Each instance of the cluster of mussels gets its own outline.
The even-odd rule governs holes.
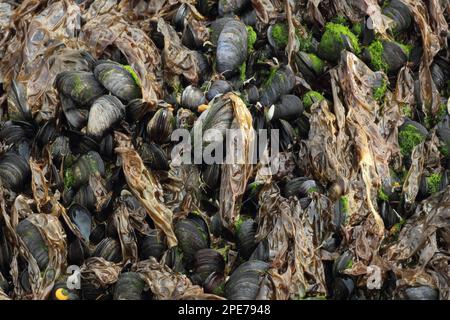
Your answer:
[[[403,122],[398,128],[399,163],[391,171],[390,178],[382,182],[374,204],[392,241],[420,203],[438,192],[448,191],[450,174],[449,55],[445,48],[436,54],[430,66],[430,77],[440,97],[439,110],[426,113],[421,104],[424,92],[419,74],[423,50],[420,37],[414,34],[415,20],[409,6],[399,0],[385,1],[381,13],[391,20],[387,38],[377,35],[368,16],[362,21],[352,21],[342,16],[329,17],[322,27],[313,21],[294,24],[285,7],[268,23],[263,22],[261,8],[253,8],[258,1],[241,0],[225,1],[198,0],[174,5],[163,21],[148,20],[149,37],[159,51],[168,50],[167,43],[174,34],[196,63],[196,82],[182,75],[168,77],[162,72],[163,96],[157,103],[145,101],[140,76],[119,49],[109,48],[108,54],[77,49],[78,68],[64,70],[57,75],[51,89],[56,91],[57,101],[46,101],[57,106],[55,116],[45,119],[29,106],[23,80],[14,79],[0,90],[5,96],[0,132],[0,181],[1,189],[0,242],[0,298],[87,299],[215,298],[240,299],[321,296],[337,299],[373,298],[358,282],[361,275],[346,273],[357,260],[348,243],[349,234],[344,231],[350,209],[344,182],[329,208],[333,230],[317,250],[324,250],[323,269],[303,269],[303,292],[288,292],[269,283],[274,267],[280,273],[291,267],[274,260],[276,243],[263,237],[271,226],[262,215],[262,191],[270,184],[275,185],[281,198],[295,199],[304,210],[321,195],[328,197],[337,186],[304,169],[304,141],[311,140],[310,119],[324,104],[332,106],[338,93],[331,86],[330,70],[337,69],[344,54],[352,53],[372,70],[371,76],[360,81],[371,81],[373,101],[381,105],[387,101],[386,92],[396,87],[399,71],[406,66],[411,70],[414,97],[399,106]],[[226,129],[242,127],[246,116],[255,130],[279,130],[280,170],[267,181],[257,180],[258,165],[194,164],[173,166],[171,156],[176,141],[171,141],[174,129],[217,129],[225,140]],[[422,172],[415,201],[405,201],[402,188],[419,160],[414,156],[432,135],[439,149],[435,172]],[[415,285],[396,293],[395,275],[390,272],[379,297],[394,297],[435,299],[440,296],[436,287]],[[308,279],[307,270],[320,270],[325,276],[325,290]],[[438,236],[440,245],[449,248],[448,228]],[[79,266],[79,271],[65,272],[68,266]]]

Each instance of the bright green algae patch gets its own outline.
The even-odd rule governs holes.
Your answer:
[[[308,55],[312,63],[312,67],[314,71],[316,74],[320,74],[323,72],[324,66],[324,62],[316,55],[312,53],[308,54]]]
[[[325,57],[332,58],[338,58],[335,55],[336,46],[339,45],[343,48],[345,48],[345,44],[343,36],[346,36],[349,40],[354,53],[358,55],[361,51],[358,41],[358,39],[355,35],[347,26],[330,22],[325,25],[325,31],[322,36],[319,46],[319,51],[323,53]]]
[[[373,96],[376,101],[381,102],[382,102],[384,97],[387,90],[387,81],[383,80],[382,85],[374,88]]]
[[[398,137],[399,142],[400,150],[403,156],[407,156],[410,155],[415,146],[419,144],[425,140],[425,137],[415,126],[411,125],[406,125],[404,129],[402,129],[399,133],[399,139]]]
[[[248,45],[248,52],[249,52],[253,51],[253,47],[257,39],[257,35],[253,28],[250,26],[246,26],[248,35],[247,39]]]
[[[439,190],[442,177],[441,175],[437,173],[433,173],[433,174],[426,178],[427,190],[430,194],[432,194],[438,192]]]
[[[382,41],[376,40],[369,45],[368,50],[368,51],[370,55],[371,64],[374,69],[380,71],[387,71],[389,68],[388,64],[384,61],[382,56],[383,54],[383,46],[381,42]]]
[[[241,81],[245,81],[246,79],[246,62],[244,62],[239,68],[240,79]]]
[[[319,102],[325,99],[323,96],[323,95],[316,91],[308,91],[303,97],[303,104],[306,109],[310,108],[315,102]]]
[[[288,33],[288,27],[286,24],[282,23],[277,23],[272,27],[271,34],[275,42],[278,47],[284,47],[287,45],[288,41],[289,34]]]
[[[140,80],[139,79],[133,68],[129,65],[123,65],[124,69],[128,71],[134,80],[137,85],[140,86],[141,86]]]
[[[389,196],[384,192],[383,188],[380,188],[378,192],[378,199],[384,201],[389,201]]]

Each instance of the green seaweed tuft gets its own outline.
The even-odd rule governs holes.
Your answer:
[[[349,40],[354,53],[359,54],[361,50],[358,42],[358,38],[353,34],[347,26],[330,22],[325,25],[325,31],[322,36],[319,46],[319,50],[326,57],[333,60],[339,57],[335,56],[337,46],[345,47],[344,39],[343,36],[347,36]]]
[[[373,98],[378,102],[382,103],[384,98],[387,90],[387,81],[385,80],[383,80],[382,84],[379,86],[374,88],[373,94]]]
[[[303,104],[306,109],[309,109],[315,102],[319,102],[325,99],[322,94],[316,91],[308,91],[303,97]]]
[[[408,104],[402,104],[401,108],[402,112],[403,115],[409,118],[412,118],[413,116],[413,114],[411,106]]]
[[[244,62],[239,68],[240,79],[242,82],[246,80],[246,62]]]
[[[349,213],[349,201],[348,196],[341,196],[340,199],[341,206],[344,213],[347,214]]]
[[[246,26],[248,35],[247,41],[248,43],[248,52],[252,52],[254,49],[253,47],[257,39],[257,34],[251,26]]]
[[[407,156],[410,155],[415,146],[419,144],[425,140],[425,136],[419,132],[419,130],[414,126],[410,124],[409,124],[402,130],[399,133],[398,139],[399,141],[400,150],[403,156]]]
[[[136,73],[133,68],[129,65],[123,65],[124,69],[128,71],[137,85],[140,86],[141,86],[140,80],[139,79]]]
[[[429,194],[433,194],[439,191],[440,187],[441,179],[442,179],[442,175],[438,173],[434,173],[427,177],[426,176],[426,180],[427,190]]]
[[[314,71],[316,74],[320,74],[323,72],[324,66],[324,62],[316,55],[312,53],[308,54],[308,55],[312,63],[312,67]]]
[[[382,201],[388,202],[389,200],[389,196],[384,192],[383,188],[380,188],[378,191],[378,199]]]
[[[75,179],[73,172],[74,171],[70,168],[67,168],[64,173],[64,188],[67,190],[71,188],[73,186]]]
[[[271,33],[273,39],[278,47],[284,47],[287,45],[289,36],[288,33],[288,26],[284,23],[278,23],[274,25],[273,25]]]
[[[355,24],[352,26],[352,32],[358,37],[360,37],[362,33],[363,29],[363,24],[364,23],[360,22]]]
[[[383,46],[381,42],[382,41],[376,40],[370,44],[368,48],[367,47],[370,57],[370,63],[372,67],[373,68],[378,71],[383,71],[387,72],[389,68],[389,65],[384,61],[383,56]]]

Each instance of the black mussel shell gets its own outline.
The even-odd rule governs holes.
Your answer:
[[[88,120],[89,110],[78,107],[74,101],[69,97],[61,93],[59,95],[63,112],[66,120],[69,125],[73,128],[79,130],[85,126]]]
[[[178,240],[178,244],[183,253],[183,257],[185,262],[188,269],[191,268],[194,261],[194,255],[198,250],[208,248],[210,243],[209,236],[209,232],[205,222],[199,217],[193,216],[177,221],[175,225],[175,233]]]
[[[147,128],[147,132],[149,140],[161,144],[166,142],[170,140],[173,131],[175,127],[175,119],[172,110],[168,108],[159,108],[148,123]]]
[[[0,273],[4,275],[8,274],[9,273],[11,258],[11,249],[6,237],[4,230],[4,225],[3,227],[0,223]]]
[[[85,241],[89,240],[92,228],[92,217],[90,212],[84,207],[78,204],[74,204],[69,208],[68,213],[69,216],[72,221],[77,227],[83,237]]]
[[[216,190],[218,187],[220,183],[221,175],[220,177],[221,172],[220,168],[221,168],[220,164],[213,164],[209,165],[206,165],[202,171],[202,179],[204,183],[205,183],[208,190]]]
[[[298,196],[300,198],[307,197],[310,192],[322,192],[322,187],[314,180],[309,179],[304,177],[297,177],[287,182],[282,190],[284,197]]]
[[[21,121],[6,121],[2,126],[0,132],[0,139],[4,144],[9,145],[17,144],[25,140],[30,140],[34,135],[34,127],[30,123]]]
[[[138,148],[138,152],[142,159],[145,164],[150,168],[156,170],[169,170],[169,161],[167,156],[165,152],[158,144],[152,143],[142,143]]]
[[[114,95],[123,101],[128,102],[134,99],[137,99],[142,97],[141,89],[136,79],[133,77],[134,71],[130,72],[126,67],[118,63],[110,61],[99,61],[94,70],[94,74],[98,81]]]
[[[224,74],[227,78],[237,73],[237,71],[241,65],[245,62],[247,54],[247,39],[248,35],[246,27],[243,23],[237,20],[233,20],[226,23],[221,32],[217,41],[216,60],[216,68],[218,72]]]
[[[102,241],[105,238],[106,234],[106,225],[103,223],[99,223],[101,224],[97,224],[95,228],[92,230],[90,235],[89,242],[94,245],[96,245]]]
[[[143,293],[145,286],[145,282],[140,274],[135,272],[125,272],[121,273],[116,284],[115,283],[113,298],[115,300],[143,300]]]
[[[268,112],[268,116],[269,120],[277,120],[279,119],[290,120],[298,118],[303,113],[304,109],[303,104],[300,98],[294,95],[285,95],[281,97],[281,102],[277,104],[271,106]]]
[[[217,251],[213,249],[205,248],[207,249],[201,249],[196,252],[194,256],[194,274],[192,278],[195,279],[195,283],[202,285],[209,275],[214,272],[219,273],[223,273],[225,268],[225,263],[222,255]]]
[[[144,261],[150,257],[154,257],[158,260],[160,259],[164,252],[167,248],[165,243],[164,238],[156,229],[152,229],[150,234],[142,239],[141,244],[140,256]]]
[[[338,276],[340,274],[352,264],[353,255],[351,251],[348,250],[343,253],[334,261],[333,268],[333,272],[334,276]]]
[[[90,255],[89,249],[83,241],[77,238],[70,242],[70,243],[68,247],[68,263],[76,265],[81,266],[84,262]]]
[[[120,121],[125,118],[125,107],[119,99],[114,96],[110,95],[105,95],[95,100],[89,112],[89,116],[87,124],[87,134],[92,136],[96,138],[101,138],[109,130],[113,129],[113,126]]]
[[[93,101],[102,95],[106,93],[105,89],[97,80],[93,73],[89,72],[81,71],[65,71],[58,74],[56,78],[56,87],[59,93],[71,99],[77,103],[83,105],[89,105]]]
[[[445,88],[445,87],[450,76],[450,62],[446,58],[439,56],[437,56],[434,61],[431,67],[431,74],[433,81],[435,84],[438,90],[440,91]]]
[[[399,33],[409,28],[412,22],[412,15],[407,5],[405,5],[402,1],[398,0],[391,0],[382,10],[383,15],[390,17],[394,21],[395,25],[393,29],[394,33]]]
[[[78,159],[71,168],[67,168],[65,172],[65,182],[76,188],[88,182],[91,175],[98,176],[105,176],[105,166],[103,161],[99,154],[95,151],[89,151],[89,152],[79,157]]]
[[[173,17],[172,21],[174,25],[178,31],[182,31],[187,23],[191,12],[189,7],[186,3],[182,3],[178,8],[174,16]]]
[[[103,137],[100,143],[99,147],[99,151],[103,158],[108,159],[106,160],[111,160],[113,159],[115,154],[114,151],[114,138],[112,133],[110,133]]]
[[[201,105],[206,103],[206,99],[204,94],[202,90],[191,85],[188,85],[183,91],[181,98],[181,105],[186,108],[188,108],[194,111],[197,111],[197,108]]]
[[[148,114],[149,114],[150,110],[149,106],[146,102],[141,99],[132,99],[126,106],[126,116],[129,123],[133,123],[142,119]]]
[[[316,78],[323,74],[324,70],[324,64],[321,59],[314,54],[300,51],[297,54],[295,58],[295,63],[297,68],[303,75],[307,80],[312,81],[316,80]]]
[[[49,262],[49,255],[48,248],[38,228],[31,222],[27,219],[23,219],[25,220],[20,221],[16,228],[17,233],[23,241],[33,257],[34,257],[41,271],[45,270]]]
[[[92,254],[92,257],[101,257],[108,261],[110,261],[116,263],[121,262],[122,258],[121,246],[118,240],[108,237],[104,239],[97,245]]]
[[[227,23],[231,21],[234,21],[235,19],[231,17],[225,17],[221,18],[218,18],[211,22],[210,27],[211,32],[210,35],[210,41],[215,45],[217,45],[218,40],[221,33]]]
[[[228,81],[219,79],[219,80],[214,81],[211,85],[206,95],[207,100],[210,101],[215,97],[220,94],[224,94],[233,90],[233,89],[231,85]]]
[[[236,243],[239,255],[245,260],[248,260],[251,255],[255,249],[257,245],[256,239],[257,225],[253,219],[248,219],[243,221],[240,225],[236,227]]]
[[[78,131],[68,130],[70,131],[66,131],[67,135],[69,139],[70,150],[74,153],[86,153],[93,150],[95,151],[99,151],[99,146],[98,142],[91,137],[82,133]]]
[[[0,160],[0,181],[3,186],[9,189],[17,191],[23,188],[27,184],[26,182],[29,178],[31,173],[28,161],[21,156],[13,152],[8,152],[2,156]]]
[[[265,262],[257,260],[250,260],[240,265],[231,275],[225,285],[224,293],[226,298],[230,300],[253,300],[256,298],[260,288],[260,283],[264,274],[270,265]]]
[[[255,104],[258,102],[259,98],[259,93],[258,88],[254,85],[249,85],[249,86],[245,88],[245,94],[249,103],[251,104]]]
[[[228,0],[226,1],[219,1],[218,4],[218,15],[220,16],[224,16],[228,14],[234,13],[238,13],[239,12],[249,4],[251,2],[248,0]]]
[[[164,260],[164,264],[166,265],[174,271],[177,272],[181,273],[185,273],[187,271],[186,270],[183,263],[183,253],[179,247],[172,247],[167,250],[162,259]]]
[[[214,0],[197,0],[197,7],[200,13],[204,15],[209,17],[212,16],[217,16],[218,2]]]
[[[54,125],[53,121],[47,121],[39,130],[36,137],[38,144],[42,147],[54,141],[58,135],[55,125]]]
[[[394,42],[386,41],[382,41],[383,47],[383,52],[382,57],[384,61],[388,64],[389,68],[388,72],[392,73],[396,72],[405,65],[408,60],[408,54],[404,50],[398,43]]]
[[[339,278],[334,279],[332,291],[333,289],[333,299],[336,300],[346,300],[350,299],[355,289],[355,284],[353,280],[349,277],[342,277],[344,278],[339,277]]]
[[[224,289],[225,278],[223,273],[213,272],[207,277],[203,283],[203,287],[205,292],[208,293],[212,293],[218,295],[223,296],[223,287]]]
[[[198,75],[199,83],[201,83],[209,79],[211,72],[211,64],[208,59],[206,55],[198,51],[192,51],[194,57],[197,63],[198,71]]]
[[[266,240],[268,239],[264,239],[260,241],[253,252],[249,258],[249,260],[256,260],[265,261],[269,261],[269,242]]]
[[[223,227],[223,226],[219,212],[218,212],[212,216],[211,221],[210,228],[211,232],[215,237],[219,237],[222,235]]]
[[[244,23],[249,26],[255,26],[258,22],[259,20],[255,9],[244,12],[241,17],[241,18]]]
[[[289,67],[283,67],[278,69],[272,79],[267,84],[263,85],[263,87],[260,91],[260,101],[263,106],[269,107],[273,104],[282,96],[289,93],[293,88],[295,84],[295,75]]]
[[[203,46],[203,40],[202,40],[198,30],[191,24],[193,23],[188,23],[185,27],[181,38],[182,42],[182,44],[191,49],[201,49]]]
[[[435,289],[428,286],[419,286],[417,287],[411,287],[404,290],[404,298],[410,300],[436,300],[439,298],[439,294],[438,290]]]
[[[27,102],[26,86],[22,83],[15,80],[12,80],[10,90],[8,96],[8,112],[10,119],[25,120],[23,121],[30,122],[32,119],[32,112],[30,107]]]

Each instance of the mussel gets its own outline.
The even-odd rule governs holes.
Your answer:
[[[295,76],[292,70],[288,67],[282,67],[276,71],[272,79],[268,79],[267,82],[260,91],[260,101],[263,106],[269,107],[273,104],[282,96],[289,93],[293,88],[295,84]]]
[[[217,71],[223,74],[227,78],[235,74],[239,68],[245,61],[247,54],[248,45],[247,42],[247,35],[248,37],[246,26],[241,22],[237,20],[231,20],[225,24],[220,34],[217,42],[216,61],[216,67]]]
[[[145,282],[140,274],[135,272],[123,272],[119,277],[116,284],[115,283],[113,298],[115,300],[143,300],[143,294],[145,286]]]
[[[203,284],[208,277],[213,273],[224,274],[225,264],[224,259],[220,253],[213,249],[205,248],[207,249],[201,249],[196,252],[194,256],[194,268],[193,270],[194,274],[192,278],[199,284]]]
[[[392,0],[383,8],[382,13],[387,16],[391,18],[394,22],[394,26],[391,30],[396,34],[400,33],[405,30],[408,29],[412,22],[412,15],[407,5],[405,5],[402,1],[398,0]]]
[[[29,164],[27,160],[23,157],[16,153],[10,151],[3,155],[0,159],[0,181],[6,188],[14,190],[18,190],[23,188],[29,178],[31,173]]]
[[[147,132],[149,140],[158,143],[164,143],[170,140],[171,135],[175,127],[175,119],[172,110],[168,108],[160,108],[153,116],[148,123],[147,128]]]
[[[68,98],[72,99],[72,100],[81,105],[88,105],[96,99],[107,92],[105,89],[97,80],[93,73],[89,72],[81,71],[65,71],[58,74],[56,78],[56,86],[59,92]]]
[[[202,90],[191,85],[188,85],[183,91],[181,98],[181,105],[186,108],[196,111],[199,106],[206,103],[205,95],[204,94]]]
[[[280,119],[289,120],[298,118],[303,113],[304,109],[302,101],[297,96],[293,95],[283,95],[279,104],[275,104],[271,106],[268,112],[268,116],[269,120],[276,120]]]
[[[118,240],[108,237],[102,240],[95,248],[92,254],[92,257],[101,257],[108,261],[109,261],[117,263],[121,261],[122,259],[122,253],[121,246]]]
[[[141,92],[139,79],[131,66],[124,66],[118,63],[111,61],[100,61],[95,65],[94,74],[96,78],[105,88],[124,102],[130,102],[131,100],[141,98],[142,94]]]
[[[215,80],[211,85],[206,95],[207,100],[210,101],[215,97],[218,95],[226,93],[232,91],[233,88],[229,82],[224,80]]]
[[[255,249],[257,245],[256,238],[257,225],[253,219],[247,219],[240,223],[236,228],[236,243],[238,250],[239,254],[244,260],[248,260]]]
[[[27,219],[22,219],[24,220],[20,221],[16,228],[17,233],[20,237],[36,261],[40,270],[43,271],[45,270],[49,262],[49,253],[47,245],[44,240],[39,230],[32,222]]]
[[[94,151],[89,151],[89,152],[79,157],[72,167],[66,169],[64,175],[64,180],[66,187],[73,187],[77,188],[89,181],[89,177],[92,175],[100,177],[105,175],[105,168],[104,163],[98,152]]]
[[[359,46],[358,39],[347,26],[330,22],[325,25],[325,30],[322,36],[318,49],[318,55],[324,59],[329,61],[336,62],[340,56],[342,50],[347,50],[359,54],[361,50]]]
[[[140,253],[142,259],[144,260],[150,257],[154,257],[159,260],[166,249],[165,241],[161,235],[156,229],[152,229],[149,235],[144,237],[141,242]]]
[[[231,275],[225,285],[224,293],[226,298],[232,300],[254,300],[259,292],[261,280],[269,266],[266,262],[255,260],[250,260],[240,265]]]
[[[105,95],[95,100],[89,112],[89,116],[87,124],[87,133],[92,136],[96,138],[101,138],[107,131],[112,129],[114,125],[125,117],[125,107],[118,98],[112,95]]]

